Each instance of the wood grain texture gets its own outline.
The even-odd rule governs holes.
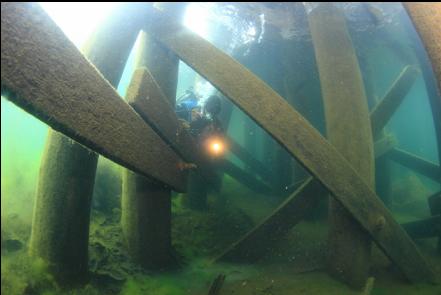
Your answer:
[[[346,159],[368,185],[373,189],[375,179],[373,141],[366,95],[358,61],[346,23],[343,11],[332,3],[321,3],[308,14],[308,19],[319,75],[326,122],[326,134],[329,141]],[[369,236],[335,198],[331,198],[329,202],[328,219],[329,226],[328,239],[327,264],[328,272],[333,276],[343,281],[354,288],[360,289],[364,286],[369,274],[371,241]],[[355,195],[354,198],[363,199],[364,195]]]
[[[198,169],[200,169],[201,175],[213,184],[217,183],[216,179],[217,177],[214,173],[212,165],[208,161],[208,159],[204,157],[202,152],[190,133],[185,130],[179,121],[172,106],[147,68],[138,68],[133,75],[131,84],[132,90],[126,96],[127,101],[144,120],[162,137],[164,141],[170,144],[171,148],[175,150],[185,161],[196,164]]]
[[[75,47],[42,9],[37,4],[25,3],[1,3],[1,73],[2,93],[6,92],[10,100],[57,130],[71,137],[80,143],[126,167],[180,191],[185,191],[185,177],[178,168],[179,158],[161,139],[121,98],[114,89]]]

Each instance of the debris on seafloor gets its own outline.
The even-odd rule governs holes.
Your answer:
[[[214,280],[209,290],[208,295],[216,295],[220,294],[220,290],[225,280],[225,277],[227,277],[223,274],[219,274]]]

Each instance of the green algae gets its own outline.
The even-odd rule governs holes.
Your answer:
[[[229,192],[227,197],[224,190],[219,194],[210,194],[208,200],[209,208],[207,212],[194,212],[181,206],[182,195],[178,195],[173,198],[173,228],[175,249],[182,266],[174,271],[157,274],[144,271],[131,261],[122,243],[122,233],[119,223],[120,213],[119,206],[111,205],[102,212],[100,205],[92,211],[89,246],[91,279],[84,287],[71,290],[64,290],[57,286],[46,273],[44,264],[30,264],[24,250],[12,253],[2,253],[2,290],[8,294],[26,294],[26,290],[38,290],[38,294],[84,295],[107,294],[140,294],[177,295],[185,294],[206,295],[211,283],[218,274],[223,273],[227,277],[220,293],[237,295],[254,294],[258,295],[279,294],[328,294],[332,295],[351,294],[360,294],[349,289],[344,285],[335,281],[322,271],[323,265],[322,257],[327,229],[326,223],[322,221],[302,222],[292,229],[287,236],[275,245],[274,250],[255,265],[210,264],[207,260],[232,240],[236,239],[254,223],[248,212],[257,218],[266,212],[267,199],[249,192],[234,181],[224,178],[224,189]],[[390,274],[388,259],[371,274],[376,278],[372,294],[412,294],[437,295],[435,287],[428,285],[410,285],[404,282],[400,276]],[[441,264],[440,258],[435,255],[433,244],[421,243],[422,253],[433,253],[427,258],[434,261],[434,265]],[[20,237],[25,237],[30,225],[23,222],[15,229],[7,227],[5,235],[14,236],[8,231],[21,231]],[[111,177],[103,177],[100,185],[107,185],[115,179]],[[242,208],[252,201],[254,196],[252,207],[256,208],[246,210]],[[109,194],[109,198],[120,199],[117,195]],[[106,172],[101,175],[112,175],[112,172]],[[241,226],[234,232],[236,224]],[[113,200],[108,204],[117,204]]]
[[[1,266],[1,290],[3,294],[33,294],[38,293],[45,289],[53,289],[57,290],[58,288],[52,276],[48,271],[48,265],[42,258],[32,258],[27,255],[24,250],[7,256],[2,255]]]
[[[25,222],[30,223],[32,218],[33,198],[36,187],[41,155],[43,151],[47,128],[45,124],[17,107],[7,100],[2,95],[1,102],[1,208],[1,216],[15,214]],[[32,132],[28,132],[31,128]],[[2,221],[2,226],[5,226]]]

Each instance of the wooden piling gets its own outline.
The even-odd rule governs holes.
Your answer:
[[[58,132],[49,129],[48,139],[42,157],[32,225],[32,231],[29,250],[30,254],[44,258],[49,263],[51,271],[59,282],[66,284],[76,284],[87,281],[88,265],[88,247],[90,208],[98,156],[96,154]]]
[[[176,54],[163,46],[154,39],[147,30],[145,33],[145,42],[143,42],[145,47],[140,57],[143,61],[139,65],[147,67],[163,92],[168,99],[168,101],[173,108],[175,107],[176,93],[178,78],[178,72],[179,60]],[[196,173],[192,172],[188,174],[188,179],[185,198],[189,199],[193,198],[193,200],[187,200],[183,203],[190,206],[194,205],[193,209],[206,208],[208,185],[201,176]],[[179,23],[182,22],[185,10],[186,3],[158,2],[154,5]],[[199,202],[199,205],[195,205]]]
[[[88,270],[88,245],[90,208],[98,156],[83,146],[57,132],[50,130],[48,136],[44,153],[42,159],[35,203],[31,237],[29,252],[48,261],[51,270],[58,281],[66,285],[71,284],[83,283],[87,278]],[[122,72],[125,62],[130,50],[130,46],[127,42],[133,41],[140,27],[139,16],[133,4],[126,4],[112,14],[89,41],[90,46],[85,48],[84,53],[107,78],[116,85]],[[22,3],[8,4],[2,3],[2,66],[6,61],[6,42],[11,43],[7,39],[8,33],[3,34],[3,28],[7,30],[13,28],[8,21],[21,22],[17,27],[22,28],[25,33],[43,28],[55,31],[54,35],[62,34],[46,13],[36,4],[26,4]],[[124,36],[118,34],[109,39],[109,30],[124,29]],[[2,90],[6,80],[6,72],[2,70]],[[23,35],[14,31],[14,38],[23,38]],[[115,65],[111,65],[114,58],[121,61]],[[60,40],[61,44],[71,42],[66,39]],[[33,53],[33,59],[38,55],[38,48]],[[42,37],[38,31],[32,38]],[[130,24],[126,21],[129,17],[133,20]],[[106,54],[112,52],[110,61]],[[41,76],[37,80],[43,85]],[[17,17],[20,13],[27,18]],[[8,90],[14,89],[13,82]],[[27,29],[28,25],[33,26],[31,30]],[[36,22],[41,27],[35,27]],[[26,57],[22,53],[22,60]],[[21,75],[18,71],[14,75]]]
[[[158,270],[168,269],[175,266],[177,262],[172,254],[171,235],[171,189],[154,183],[140,175],[124,169],[123,176],[122,210],[121,223],[123,232],[129,253],[132,259],[147,269]],[[159,44],[146,33],[142,31],[138,39],[140,43],[135,59],[135,68],[147,67],[152,72],[148,76],[149,80],[145,81],[146,77],[141,71],[139,75],[134,74],[132,81],[127,92],[126,99],[134,103],[144,99],[148,99],[150,94],[156,98],[156,106],[163,106],[168,103],[173,109],[175,104],[179,60],[175,54]],[[167,3],[157,4],[178,21],[183,15],[185,4]],[[163,138],[167,137],[169,143],[171,138],[178,138],[176,125],[170,124],[174,130],[154,124],[150,123],[156,130],[161,129],[162,133],[157,131]],[[156,114],[167,118],[167,113],[160,112]],[[146,83],[154,84],[155,88],[147,87]],[[144,111],[144,120],[148,117]],[[151,119],[156,119],[153,115]]]
[[[435,181],[441,182],[440,170],[441,162],[441,74],[441,30],[438,28],[441,21],[441,3],[436,3],[407,2],[403,4],[408,13],[423,44],[423,46],[426,50],[430,59],[432,68],[436,77],[437,87],[433,85],[432,73],[429,69],[429,64],[426,58],[418,55],[423,71],[423,76],[425,80],[428,93],[429,102],[431,106],[432,114],[438,146],[438,172]],[[441,253],[441,235],[438,240],[438,253]],[[416,42],[416,47],[420,52],[423,51],[419,42]]]
[[[148,32],[143,31],[139,41],[142,47],[138,52],[135,58],[135,64],[138,68],[143,66],[147,67],[172,106],[175,105],[178,77],[179,59],[176,54],[161,45],[154,39],[150,36]],[[171,2],[155,2],[154,6],[166,13],[176,21],[179,23],[182,21],[187,3]]]
[[[428,96],[431,107],[434,124],[438,146],[438,158],[441,163],[441,77],[441,31],[438,26],[441,22],[441,3],[406,2],[408,3],[403,3],[404,8],[406,9],[427,52],[431,61],[431,65],[435,74],[438,88],[432,86],[427,87],[429,96]],[[420,62],[422,61],[423,75],[427,83],[432,84],[429,80],[431,75],[430,71],[425,67],[429,65],[425,59],[423,62],[420,57]],[[416,48],[420,49],[422,45],[416,44]]]
[[[345,22],[344,14],[332,4],[321,4],[310,13],[308,18],[318,66],[325,111],[325,116],[327,128],[327,136],[329,140],[353,166],[370,187],[374,188],[374,158],[372,132],[370,128],[369,113],[362,79],[356,55]],[[329,204],[329,216],[330,230],[328,236],[328,269],[332,275],[342,280],[354,288],[361,289],[367,280],[370,264],[370,238],[366,233],[341,204],[332,197]],[[364,198],[364,196],[355,196],[359,198]]]
[[[162,270],[171,267],[177,263],[172,253],[171,242],[171,203],[170,190],[152,182],[146,178],[127,169],[124,169],[122,183],[122,208],[121,224],[128,251],[133,261],[148,269],[157,270]]]

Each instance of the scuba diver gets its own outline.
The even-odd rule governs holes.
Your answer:
[[[193,89],[193,87],[191,87],[185,91],[185,93],[176,100],[176,113],[179,119],[184,120],[188,122],[192,122],[191,114],[192,116],[192,110],[200,107],[198,106],[199,102],[199,98],[195,93]]]
[[[198,137],[203,137],[213,133],[222,133],[222,128],[219,120],[217,117],[221,110],[221,105],[220,98],[216,95],[211,95],[205,102],[203,109],[203,113],[192,113],[190,124],[190,132],[193,136]]]
[[[202,115],[198,116],[193,116],[193,119],[190,124],[190,133],[195,137],[202,148],[209,156],[213,160],[219,159],[224,154],[226,147],[223,128],[218,117],[221,110],[221,99],[216,95],[211,95],[205,102]]]
[[[218,118],[221,110],[221,100],[219,96],[215,95],[211,95],[205,102],[202,108],[199,105],[199,97],[194,93],[192,87],[180,98],[178,98],[177,103],[176,112],[184,126],[196,140],[199,145],[212,159],[217,158],[223,154],[225,149],[224,131]]]

